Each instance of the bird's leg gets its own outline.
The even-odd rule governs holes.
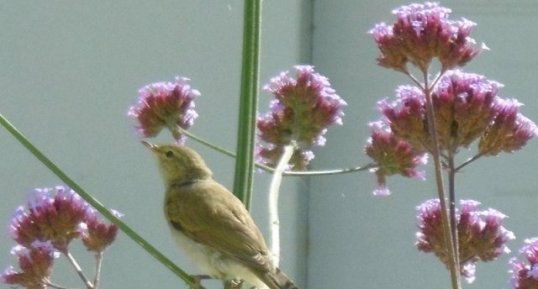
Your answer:
[[[194,285],[189,288],[192,289],[200,289],[201,287],[201,281],[207,279],[211,279],[213,278],[209,275],[191,275],[192,279],[193,277]]]
[[[226,282],[226,288],[233,289],[241,289],[241,288],[243,284],[243,280],[239,280],[235,279],[234,280],[230,280]]]

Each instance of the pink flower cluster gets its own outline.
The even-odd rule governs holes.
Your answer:
[[[327,78],[315,72],[313,66],[295,66],[296,76],[289,76],[289,72],[283,72],[279,75],[271,79],[270,84],[264,86],[264,90],[272,94],[275,99],[271,102],[270,111],[263,115],[258,117],[257,123],[259,143],[257,149],[259,159],[266,164],[273,166],[278,162],[284,146],[296,143],[296,150],[289,165],[294,169],[303,169],[313,157],[310,147],[314,145],[324,145],[325,141],[324,135],[329,125],[342,124],[343,108],[346,103],[331,87]]]
[[[188,83],[188,79],[183,77],[176,77],[175,82],[159,82],[150,84],[145,86],[139,90],[139,96],[137,104],[130,107],[128,114],[139,122],[138,130],[143,137],[156,137],[164,127],[171,130],[177,142],[181,143],[185,140],[177,132],[177,127],[188,129],[194,122],[198,115],[194,109],[194,99],[200,95],[199,91],[190,87]]]
[[[471,73],[465,73],[459,70],[453,70],[444,74],[432,90],[432,98],[436,120],[436,128],[440,148],[444,155],[457,153],[461,147],[468,148],[473,142],[478,141],[478,154],[483,156],[496,155],[501,152],[512,152],[520,149],[532,138],[538,135],[538,129],[534,122],[522,115],[519,110],[521,104],[514,100],[501,98],[497,94],[502,85],[495,81],[488,80],[483,76]],[[367,154],[373,159],[378,167],[376,174],[388,176],[394,173],[399,173],[405,176],[412,176],[416,175],[415,166],[420,162],[409,162],[409,160],[418,158],[426,152],[432,153],[432,141],[428,130],[426,108],[426,99],[423,91],[415,86],[400,86],[396,91],[396,100],[391,102],[385,99],[378,103],[378,108],[383,116],[381,125],[391,128],[385,131],[386,138],[395,138],[393,142],[386,142],[383,146],[372,140],[379,137],[379,129],[374,129],[366,147]],[[396,144],[401,148],[404,142],[406,146],[413,147],[406,150],[405,157],[386,159],[397,150]],[[371,147],[379,144],[377,148]],[[380,183],[380,188],[385,185]]]
[[[117,226],[110,224],[106,224],[97,216],[97,212],[92,208],[77,194],[67,187],[59,186],[52,189],[35,189],[32,193],[32,198],[28,203],[26,208],[20,206],[11,220],[9,227],[11,236],[18,244],[12,252],[18,257],[21,272],[17,272],[10,266],[1,276],[3,282],[7,284],[17,284],[29,288],[45,288],[52,269],[54,256],[58,253],[67,253],[69,244],[73,239],[80,238],[87,249],[93,252],[100,253],[114,241],[117,234]]]
[[[371,123],[372,132],[370,137],[367,142],[365,149],[366,154],[374,160],[375,160],[377,167],[371,170],[376,174],[377,178],[378,188],[374,191],[374,195],[383,196],[389,195],[390,192],[386,185],[386,177],[396,174],[411,178],[424,179],[424,172],[416,169],[420,164],[425,164],[427,159],[427,155],[416,151],[414,147],[408,142],[395,136],[391,129],[381,122]]]
[[[479,202],[471,200],[460,200],[459,211],[456,212],[459,254],[461,273],[469,282],[473,282],[474,276],[475,266],[478,261],[488,262],[493,260],[501,254],[510,252],[506,245],[507,241],[514,239],[514,234],[503,227],[501,222],[507,216],[493,209],[480,210],[479,206]],[[433,252],[444,264],[448,266],[448,255],[447,248],[450,246],[445,241],[442,225],[441,212],[441,207],[438,199],[433,199],[425,202],[417,207],[418,228],[416,245],[419,250],[425,252]]]
[[[432,59],[437,57],[441,65],[442,71],[448,70],[458,66],[462,66],[475,57],[486,46],[477,47],[475,41],[469,36],[475,23],[465,19],[454,21],[449,19],[451,10],[441,6],[437,3],[427,2],[423,4],[412,4],[400,7],[392,12],[396,15],[396,21],[392,26],[385,23],[378,24],[370,31],[380,51],[378,62],[381,66],[404,72],[408,71],[408,62],[424,72],[428,69]]]
[[[58,256],[57,252],[49,242],[42,242],[36,241],[29,247],[19,245],[14,247],[11,253],[17,257],[21,272],[17,272],[12,266],[8,267],[0,277],[0,282],[12,285],[20,285],[28,289],[43,289],[48,288],[49,278],[52,272],[52,268],[54,261]]]
[[[513,289],[531,289],[538,288],[538,238],[531,238],[524,241],[526,242],[525,246],[519,251],[523,258],[511,258],[510,263],[511,267],[510,272],[512,274],[510,282]]]

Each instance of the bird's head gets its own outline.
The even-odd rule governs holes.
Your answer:
[[[207,166],[205,162],[199,154],[193,150],[185,146],[171,145],[166,144],[160,145],[152,144],[143,140],[142,143],[152,151],[157,158],[159,168],[166,184],[178,183],[209,178],[212,176],[212,172]]]

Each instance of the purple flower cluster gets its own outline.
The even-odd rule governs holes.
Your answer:
[[[522,148],[532,138],[538,135],[538,129],[534,123],[519,112],[520,103],[514,100],[506,100],[497,95],[502,85],[495,81],[488,80],[483,76],[471,73],[465,73],[459,70],[452,70],[442,76],[432,91],[432,100],[436,117],[436,127],[440,150],[444,152],[454,154],[462,147],[467,148],[475,141],[479,142],[479,154],[484,156],[497,154],[501,152],[511,152]],[[415,86],[400,86],[396,91],[396,100],[391,102],[385,99],[378,103],[378,108],[383,116],[382,120],[383,126],[389,127],[393,137],[409,144],[413,148],[406,151],[413,152],[417,156],[425,152],[432,152],[432,141],[428,130],[426,108],[426,99],[423,91]],[[371,141],[373,134],[366,146],[367,151],[379,151],[375,154],[367,153],[375,162],[379,166],[378,175],[398,168],[409,169],[409,163],[393,158],[393,164],[382,161],[382,156],[392,155],[398,141],[387,142],[378,148],[370,148],[377,143]],[[410,176],[404,169],[398,172],[405,176]]]
[[[139,96],[137,104],[129,108],[128,115],[137,120],[139,124],[137,128],[141,135],[145,137],[156,137],[164,127],[172,131],[177,142],[183,143],[184,139],[177,131],[177,127],[187,129],[191,126],[198,115],[194,109],[194,99],[200,95],[199,91],[190,87],[188,83],[189,79],[182,77],[176,77],[175,82],[159,82],[150,84],[145,86],[139,90]]]
[[[531,289],[538,288],[538,238],[532,238],[525,240],[526,245],[520,250],[520,254],[524,257],[519,259],[517,258],[512,258],[510,261],[510,267],[511,265],[510,273],[512,274],[511,279],[511,287],[514,289]]]
[[[77,194],[67,187],[58,186],[52,189],[35,189],[32,193],[26,208],[19,207],[10,222],[9,228],[11,236],[18,244],[12,252],[18,257],[21,272],[16,272],[11,266],[1,276],[3,282],[7,284],[18,284],[27,288],[44,288],[52,270],[53,260],[57,253],[67,253],[69,244],[73,239],[80,238],[87,249],[94,252],[101,252],[114,241],[117,234],[117,226],[104,223],[97,215],[96,211],[92,208]]]
[[[12,250],[12,254],[17,257],[21,272],[17,272],[12,266],[8,267],[0,276],[0,282],[7,284],[15,285],[17,284],[28,289],[43,289],[48,288],[49,278],[52,272],[52,266],[55,260],[58,256],[57,252],[53,247],[50,242],[43,242],[35,241],[30,247],[20,246],[22,245],[15,246]]]
[[[404,72],[408,71],[407,63],[409,63],[426,72],[433,58],[438,58],[443,71],[464,65],[476,56],[486,46],[477,47],[475,41],[469,36],[475,23],[465,19],[454,21],[449,19],[451,10],[441,6],[437,3],[427,2],[423,4],[412,4],[400,7],[392,12],[396,15],[396,21],[392,26],[385,23],[378,24],[370,31],[380,51],[378,62],[381,66]]]
[[[367,142],[365,149],[366,154],[374,160],[377,166],[372,171],[377,175],[378,188],[374,191],[374,195],[385,196],[391,194],[386,185],[386,177],[391,175],[398,174],[413,178],[424,179],[424,172],[416,169],[418,165],[425,163],[427,155],[423,153],[417,152],[411,144],[401,138],[396,137],[389,127],[380,122],[370,124],[372,128],[372,133]]]
[[[324,145],[325,141],[324,135],[329,125],[342,124],[343,111],[342,110],[346,103],[331,87],[327,78],[315,72],[313,66],[295,66],[296,76],[290,76],[288,72],[283,72],[279,75],[271,79],[270,84],[264,86],[264,90],[272,94],[275,98],[270,105],[270,111],[264,115],[258,117],[257,123],[259,144],[257,150],[259,159],[268,165],[275,166],[279,159],[284,146],[296,143],[296,149],[290,163],[292,169],[303,169],[313,157],[313,153],[308,149],[313,145]]]
[[[514,99],[503,99],[497,98],[493,106],[494,116],[492,121],[485,130],[479,142],[479,150],[482,155],[496,155],[501,152],[512,152],[518,150],[526,144],[528,140],[538,135],[538,129],[535,123],[520,113],[519,110],[521,103]]]
[[[505,215],[493,209],[481,210],[479,207],[480,203],[472,200],[461,200],[459,210],[456,214],[459,250],[459,256],[461,273],[469,282],[473,282],[475,265],[479,261],[487,262],[493,260],[501,254],[510,252],[506,245],[506,242],[515,238],[512,232],[504,228],[502,224]],[[425,252],[433,252],[444,264],[448,266],[448,254],[447,249],[450,244],[446,244],[443,231],[441,217],[441,207],[438,199],[433,199],[425,202],[417,207],[418,228],[416,245],[419,250]]]

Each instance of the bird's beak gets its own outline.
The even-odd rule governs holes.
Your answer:
[[[143,145],[150,149],[151,151],[156,152],[158,147],[158,146],[148,142],[144,140],[141,141]]]

